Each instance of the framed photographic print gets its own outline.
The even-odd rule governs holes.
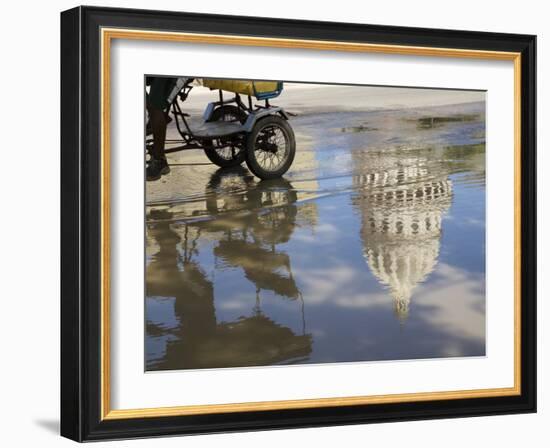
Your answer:
[[[535,36],[104,8],[80,7],[61,13],[62,326],[61,433],[77,441],[532,412],[536,411],[536,347]]]

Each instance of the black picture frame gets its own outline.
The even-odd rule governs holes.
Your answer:
[[[78,7],[61,13],[61,391],[61,435],[77,441],[150,437],[156,436],[305,427],[536,412],[536,60],[536,36],[526,35],[292,20],[91,7]],[[312,40],[512,52],[521,53],[521,252],[521,302],[520,306],[521,336],[521,394],[512,396],[308,408],[106,420],[101,418],[101,250],[100,246],[101,222],[100,83],[100,31],[101,27]]]

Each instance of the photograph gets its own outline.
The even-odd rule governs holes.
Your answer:
[[[266,7],[256,2],[250,9],[233,5],[212,14],[210,4],[183,11],[77,5],[60,13],[60,38],[55,41],[61,67],[59,87],[60,125],[60,316],[40,321],[60,320],[61,332],[54,341],[59,350],[60,372],[60,434],[77,442],[151,438],[236,432],[288,430],[290,445],[311,444],[311,431],[352,431],[351,425],[369,425],[363,434],[375,443],[387,443],[387,422],[419,430],[395,431],[401,444],[417,439],[433,447],[455,434],[495,444],[495,433],[510,441],[535,433],[531,417],[506,437],[499,415],[538,413],[537,274],[537,164],[537,44],[541,27],[515,26],[521,11],[500,15],[493,25],[456,26],[472,20],[471,7],[459,8],[450,15],[431,7],[429,16],[410,8],[391,8],[383,21],[355,4],[315,16],[321,9],[292,4],[293,16],[265,16]],[[484,416],[466,430],[456,431],[457,420]],[[348,440],[337,432],[328,445]],[[481,19],[495,12],[483,7]],[[39,183],[30,182],[31,199]]]
[[[399,361],[486,356],[486,91],[396,86],[325,84],[279,80],[221,79],[202,75],[178,76],[153,74],[144,76],[145,157],[144,161],[145,219],[145,371],[234,368],[335,363]],[[490,312],[499,313],[496,303]]]

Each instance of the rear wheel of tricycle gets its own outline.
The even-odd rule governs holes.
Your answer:
[[[246,162],[248,167],[252,173],[261,179],[272,179],[281,177],[290,167],[294,159],[295,153],[295,136],[292,129],[285,119],[275,115],[270,115],[259,120],[254,126],[247,138],[246,150],[247,152]]]
[[[246,152],[244,148],[236,145],[233,137],[228,137],[219,139],[207,141],[203,142],[205,154],[212,163],[222,168],[226,168],[240,165],[245,160]],[[236,106],[228,105],[223,105],[213,111],[211,118],[208,120],[209,122],[218,121],[237,121],[244,123],[247,117],[246,113]]]

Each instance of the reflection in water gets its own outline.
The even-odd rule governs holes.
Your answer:
[[[357,193],[352,199],[361,216],[361,227],[360,234],[364,249],[364,255],[372,272],[383,285],[387,286],[394,301],[395,312],[401,320],[408,316],[410,300],[415,286],[426,279],[436,265],[439,251],[442,223],[442,215],[449,209],[452,198],[452,185],[446,174],[440,173],[433,175],[429,171],[427,159],[418,154],[414,157],[406,158],[400,156],[375,153],[354,153],[354,166],[358,174],[353,176],[354,185],[357,189]]]
[[[448,115],[443,108],[430,115],[413,110],[403,118],[404,112],[307,114],[292,121],[301,145],[287,179],[259,182],[244,167],[224,172],[211,167],[185,168],[190,181],[177,183],[178,199],[150,201],[146,209],[146,370],[188,369],[354,361],[393,360],[485,355],[485,156],[483,104],[464,107],[463,114]]]
[[[207,198],[209,213],[220,215],[220,219],[184,223],[182,227],[174,226],[171,212],[163,210],[151,210],[148,216],[147,235],[158,248],[147,267],[147,297],[174,297],[174,312],[177,323],[175,328],[164,328],[147,321],[147,334],[158,336],[169,336],[162,359],[148,359],[148,369],[168,369],[268,365],[298,361],[311,353],[311,335],[305,333],[305,327],[303,298],[293,278],[289,256],[276,248],[277,244],[287,242],[296,223],[296,194],[285,180],[265,181],[249,188],[246,193],[235,198],[219,197],[211,185],[222,181],[219,171],[213,178],[210,187],[212,191]],[[228,267],[242,269],[246,278],[255,286],[256,294],[249,314],[230,322],[217,322],[214,301],[214,284],[193,257],[200,255],[198,241],[205,234],[218,239],[212,251],[220,270]],[[261,311],[261,291],[271,291],[281,297],[299,301],[302,315],[302,332],[297,334],[287,327],[276,323]],[[251,210],[262,210],[262,213],[247,213]],[[184,231],[181,237],[177,229]]]

